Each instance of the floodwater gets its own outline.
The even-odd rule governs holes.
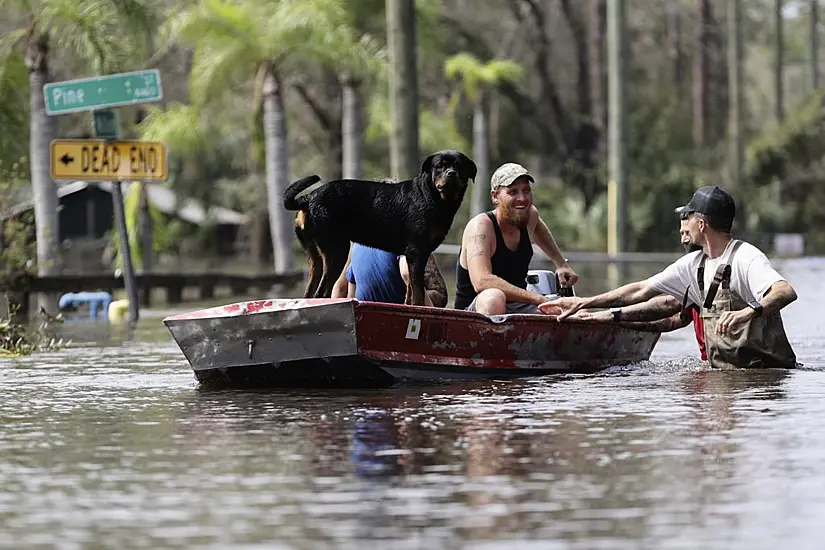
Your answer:
[[[650,362],[588,375],[354,391],[208,391],[199,389],[184,359],[160,321],[168,312],[146,312],[134,335],[100,324],[70,324],[73,346],[13,361],[0,360],[0,548],[96,549],[101,548],[418,548],[727,549],[820,548],[825,531],[825,334],[822,328],[824,260],[808,258],[778,264],[802,297],[783,314],[790,338],[805,368],[793,371],[710,371],[699,361],[691,327],[662,337]]]

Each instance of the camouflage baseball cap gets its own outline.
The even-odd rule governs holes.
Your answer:
[[[533,177],[526,168],[519,164],[515,163],[505,163],[496,170],[492,176],[491,181],[491,189],[495,190],[500,187],[506,187],[511,185],[517,179],[522,176],[526,176],[531,182],[535,181]]]

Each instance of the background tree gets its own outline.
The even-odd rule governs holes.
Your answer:
[[[460,80],[462,93],[472,105],[473,119],[473,158],[476,163],[478,170],[471,197],[470,215],[474,216],[489,209],[491,205],[489,190],[490,167],[489,148],[488,100],[490,95],[501,82],[516,84],[523,78],[523,70],[519,64],[511,60],[494,60],[484,63],[469,53],[461,53],[448,58],[445,63],[445,73],[447,77]],[[456,94],[453,101],[457,102],[460,95]]]
[[[54,122],[45,112],[43,87],[50,79],[50,59],[54,51],[73,56],[85,62],[93,74],[103,74],[115,71],[123,61],[145,50],[148,33],[156,27],[157,10],[153,0],[6,0],[3,7],[23,25],[6,33],[0,42],[0,52],[8,53],[20,48],[24,53],[24,63],[29,72],[30,109],[29,113],[30,161],[30,173],[34,197],[37,241],[37,269],[42,276],[61,272],[56,188],[49,175],[49,146],[54,134]],[[57,310],[55,297],[41,296],[39,304],[51,311]]]

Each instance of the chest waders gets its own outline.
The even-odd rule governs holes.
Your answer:
[[[766,313],[730,330],[727,334],[716,334],[716,326],[723,312],[737,311],[748,307],[745,300],[730,289],[731,271],[732,261],[742,241],[736,240],[732,243],[729,258],[720,262],[706,295],[704,291],[704,267],[707,256],[703,254],[698,272],[698,282],[703,303],[701,308],[708,359],[712,368],[794,368],[796,364],[796,357],[788,341],[779,312]]]

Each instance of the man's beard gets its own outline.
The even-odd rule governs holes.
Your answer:
[[[687,254],[688,253],[694,252],[698,250],[702,250],[703,246],[690,242],[683,245]]]
[[[520,209],[522,210],[517,209],[513,206],[503,206],[502,204],[501,208],[504,219],[514,226],[520,229],[528,226],[530,215],[530,208]]]

